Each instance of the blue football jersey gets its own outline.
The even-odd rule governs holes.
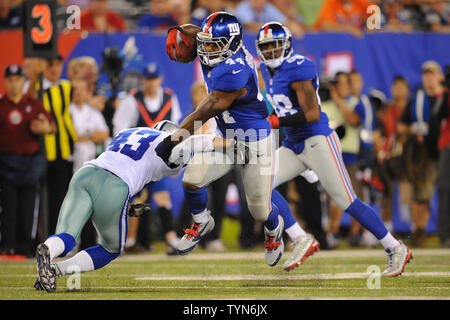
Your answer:
[[[208,92],[217,91],[234,91],[245,87],[248,93],[243,97],[235,100],[226,111],[216,117],[218,127],[224,136],[226,135],[226,130],[232,130],[236,136],[247,141],[256,141],[267,137],[270,133],[270,124],[267,120],[268,112],[266,104],[258,86],[258,78],[255,64],[251,55],[243,46],[241,49],[229,58],[223,61],[214,67],[210,67],[202,64],[203,75],[208,88]]]
[[[291,84],[296,81],[304,81],[311,80],[317,96],[320,108],[320,98],[318,94],[319,82],[314,62],[308,58],[301,55],[293,55],[287,59],[271,74],[267,66],[261,63],[261,71],[266,85],[267,93],[267,97],[271,103],[277,116],[281,117],[294,114],[301,109],[295,90],[291,89]],[[328,117],[324,112],[320,111],[320,118],[318,122],[306,124],[300,127],[284,127],[286,134],[286,138],[282,145],[292,145],[303,141],[311,136],[320,135],[329,135],[332,131],[328,123]]]

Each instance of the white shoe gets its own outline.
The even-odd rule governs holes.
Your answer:
[[[276,229],[271,231],[270,231],[264,226],[265,240],[264,244],[265,248],[265,255],[266,261],[269,266],[274,266],[278,263],[282,256],[284,249],[284,243],[282,237],[284,229],[284,222],[282,218],[278,216],[279,223]]]
[[[195,248],[198,243],[205,235],[209,233],[214,229],[215,223],[213,217],[209,214],[209,219],[206,223],[202,223],[198,224],[194,222],[190,229],[184,229],[185,234],[180,240],[176,248],[179,255],[186,255]]]
[[[289,271],[294,269],[302,264],[308,257],[313,255],[315,252],[319,251],[319,244],[313,236],[309,234],[305,236],[299,237],[294,240],[293,241],[294,248],[291,256],[283,265],[283,270]]]
[[[402,274],[407,263],[413,258],[412,253],[408,247],[401,242],[400,244],[391,250],[387,249],[385,251],[387,252],[389,259],[389,263],[387,268],[383,271],[382,275],[389,277],[394,277],[398,276]]]

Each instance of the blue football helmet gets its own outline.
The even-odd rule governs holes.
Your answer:
[[[196,39],[197,41],[197,53],[201,63],[212,67],[225,60],[238,51],[242,45],[242,26],[235,16],[226,12],[215,12],[207,17],[203,22],[201,28],[201,32],[197,33]]]
[[[264,64],[271,68],[276,68],[280,66],[285,59],[289,58],[293,51],[292,46],[292,35],[289,29],[280,23],[278,22],[268,22],[261,27],[257,33],[256,46],[257,54]]]

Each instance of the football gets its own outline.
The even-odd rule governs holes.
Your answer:
[[[187,45],[182,41],[179,42],[179,46],[182,56],[180,57],[176,57],[176,61],[182,63],[189,63],[193,61],[197,56],[197,52],[196,35],[200,30],[200,28],[194,25],[190,24],[185,24],[180,26],[183,30],[183,34],[189,39],[189,44]]]

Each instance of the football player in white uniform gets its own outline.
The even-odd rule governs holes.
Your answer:
[[[59,214],[55,235],[50,236],[44,243],[39,244],[36,250],[37,270],[38,278],[35,284],[37,290],[55,291],[57,277],[77,272],[86,272],[101,268],[120,255],[124,248],[128,227],[128,211],[130,198],[151,182],[158,181],[164,177],[179,174],[195,152],[218,150],[233,150],[235,141],[221,138],[214,135],[193,135],[175,147],[169,159],[164,162],[155,152],[155,147],[178,127],[175,123],[166,120],[158,123],[152,128],[142,127],[128,129],[120,131],[105,151],[97,159],[87,162],[73,176]],[[51,263],[54,258],[65,255],[72,250],[85,224],[90,217],[98,233],[99,245],[82,250],[71,258],[61,262]]]

